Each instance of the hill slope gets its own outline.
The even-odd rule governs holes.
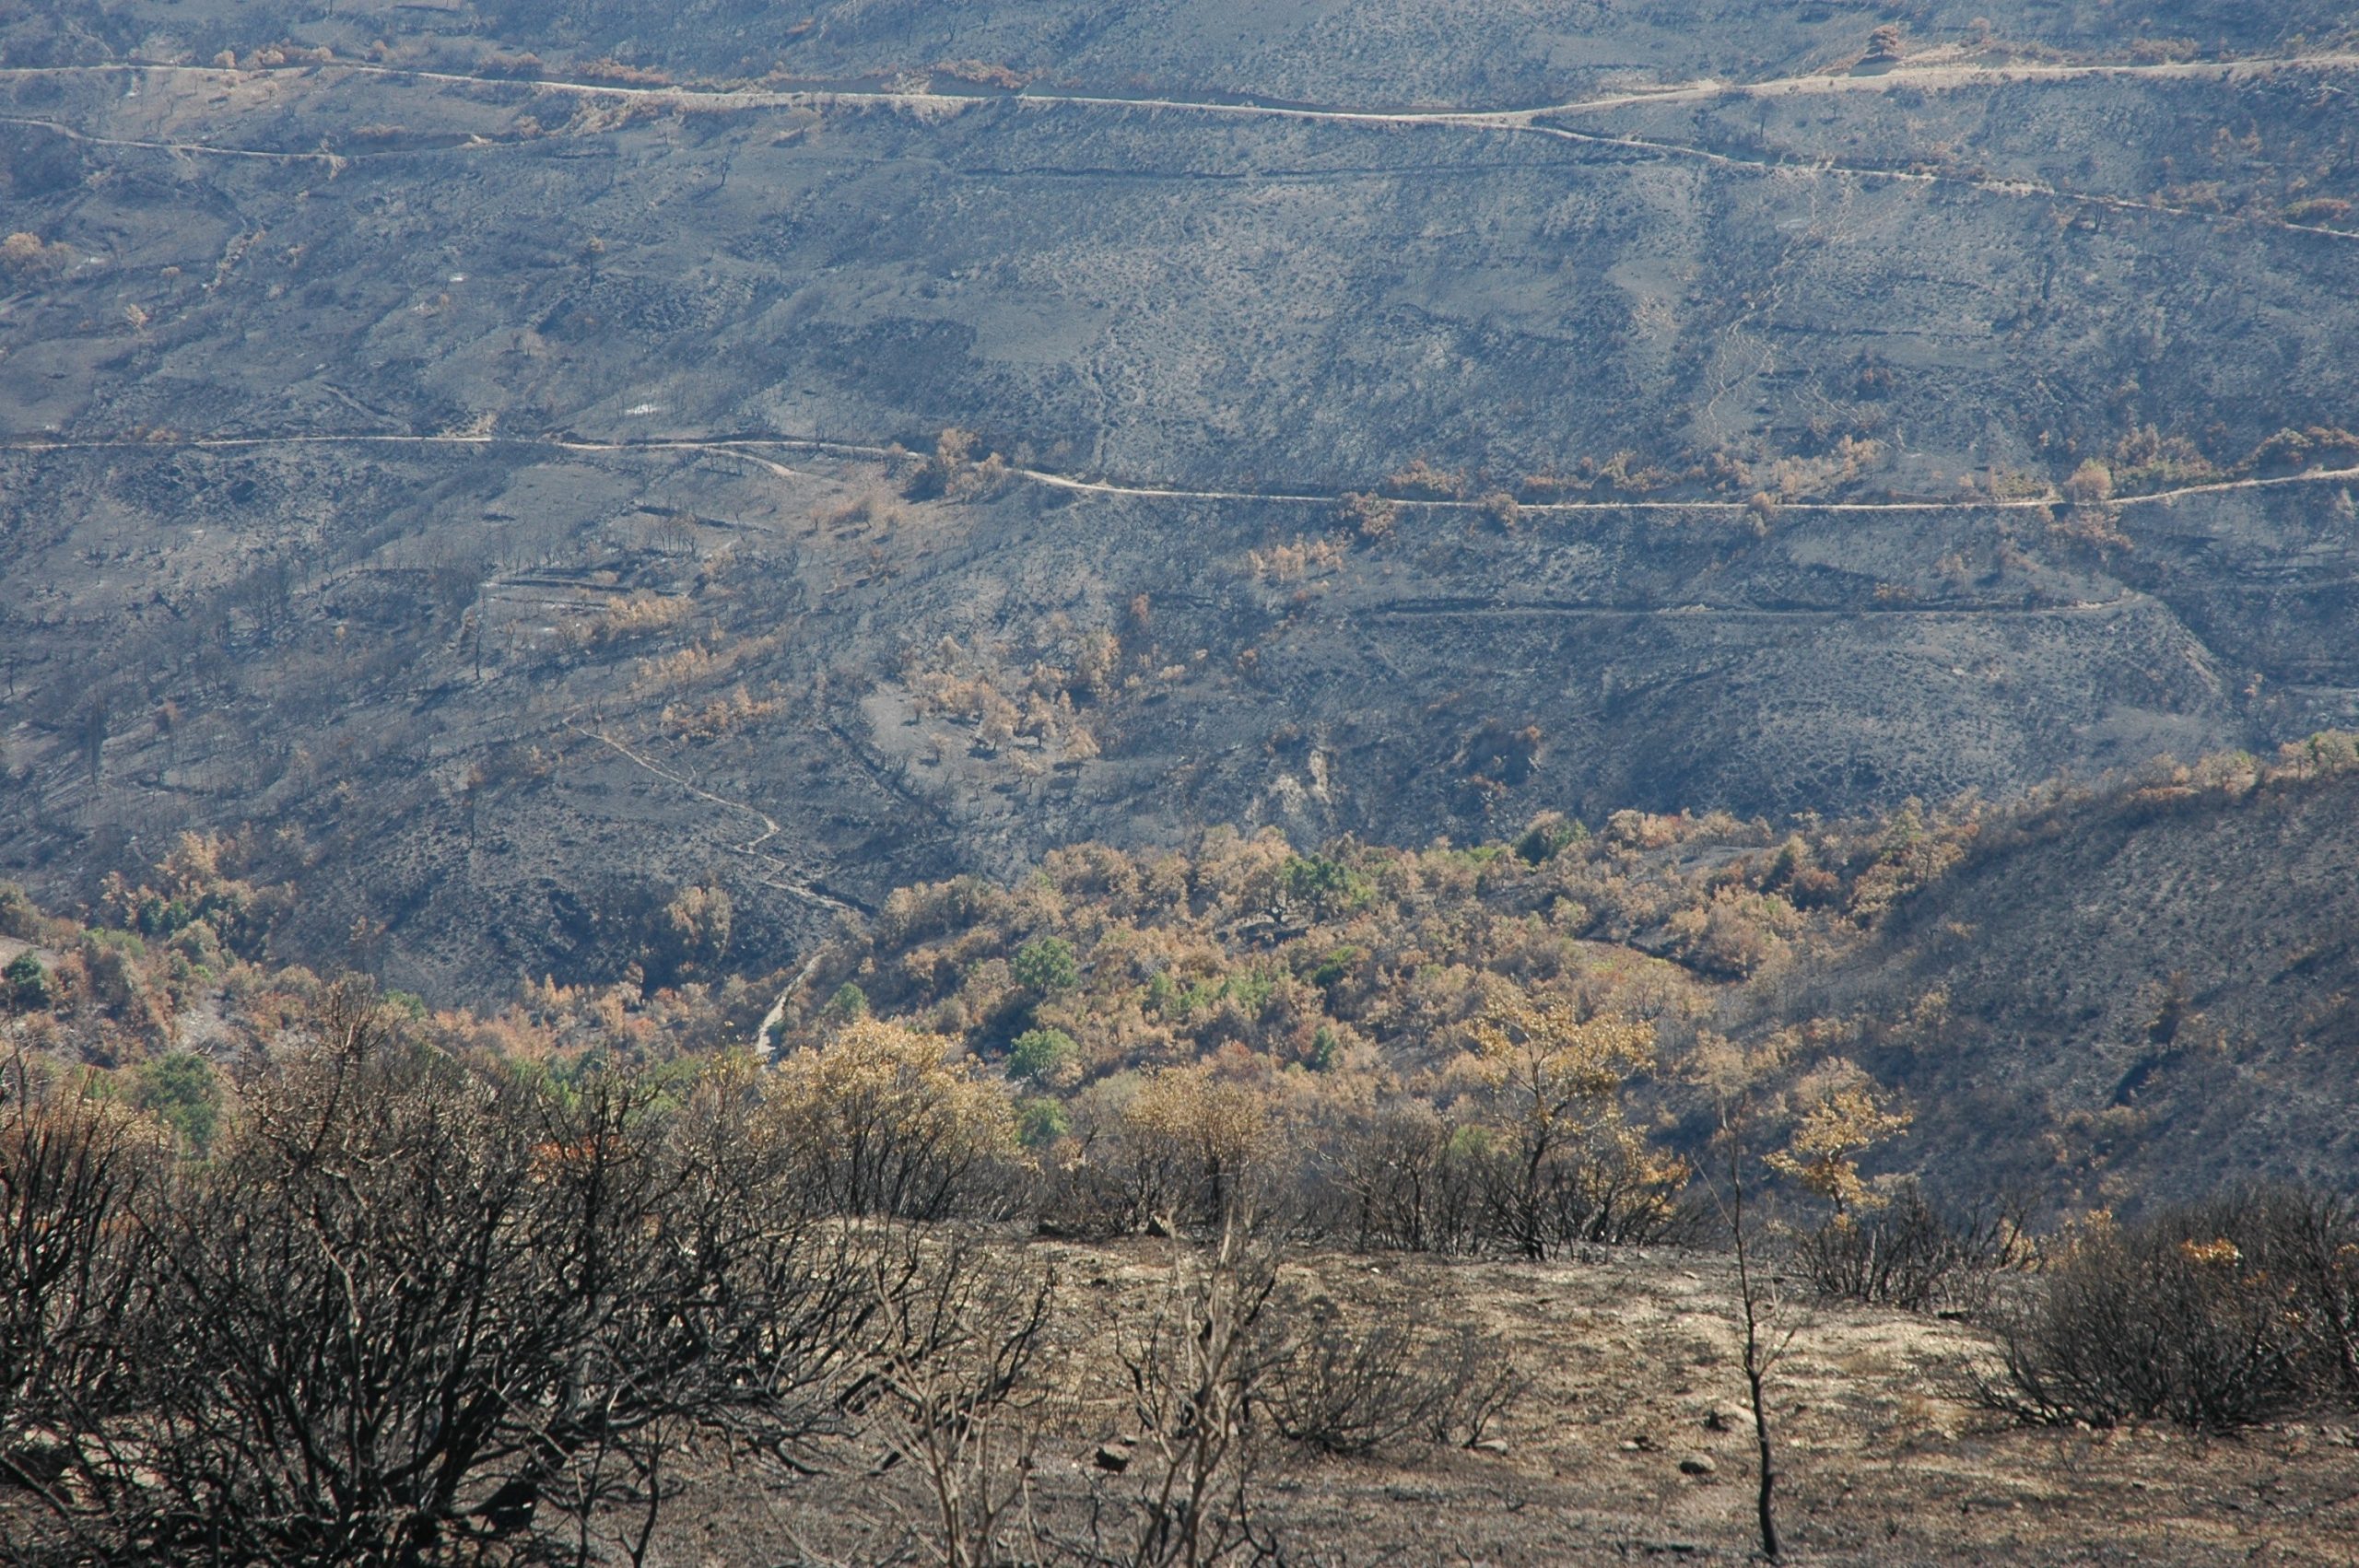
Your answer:
[[[850,984],[878,1011],[948,1033],[988,1059],[1006,1058],[1016,1030],[1062,1028],[1077,1045],[1068,1091],[1118,1093],[1126,1071],[1208,1060],[1238,1079],[1342,1106],[1421,1097],[1449,1117],[1473,1082],[1472,1024],[1503,996],[1561,995],[1581,1011],[1649,1019],[1661,1049],[1654,1095],[1665,1138],[1694,1154],[1712,1129],[1712,1107],[1683,1083],[1734,1038],[1778,1086],[1849,1059],[1900,1094],[1916,1119],[1905,1136],[1874,1152],[1872,1170],[1919,1173],[1951,1200],[2011,1194],[2040,1211],[2140,1207],[2263,1176],[2347,1188],[2359,1179],[2359,895],[2351,883],[2359,786],[2347,737],[2328,737],[2268,769],[2238,757],[1929,822],[1913,812],[1804,835],[1719,820],[1617,815],[1600,836],[1572,838],[1545,817],[1512,846],[1293,855],[1280,840],[1215,832],[1181,852],[1132,857],[1099,848],[1056,853],[1032,878],[1002,888],[966,880],[897,892],[864,934],[825,948],[789,989],[782,1012],[788,1041],[824,1038]],[[1074,946],[1079,975],[1070,996],[1033,998],[1010,973],[1025,946],[1053,937]]]
[[[2351,1096],[2359,1068],[2359,895],[2348,872],[2359,851],[2359,779],[2347,775],[2310,786],[2261,789],[2233,802],[2161,790],[2051,815],[2015,842],[1977,856],[1900,912],[1858,967],[1848,966],[1813,1000],[1896,1017],[1931,992],[1946,999],[1946,1012],[1866,1059],[1882,1076],[1907,1084],[1925,1111],[1917,1133],[1930,1160],[1964,1176],[2052,1190],[2075,1185],[2092,1205],[2153,1190],[2198,1192],[2261,1173],[2347,1185],[2359,1171],[2359,1121]]]
[[[305,885],[302,950],[335,961],[360,919],[382,922],[387,974],[439,996],[503,995],[519,975],[616,976],[645,911],[696,885],[733,894],[743,952],[774,962],[902,883],[970,867],[1003,872],[1074,838],[1168,841],[1209,820],[1402,841],[1504,830],[1542,808],[1843,812],[2302,734],[2353,715],[2353,268],[2347,27],[2335,6],[2165,6],[2133,27],[2096,6],[1912,7],[1896,41],[1860,7],[1262,8],[840,6],[803,20],[752,6],[344,8],[181,5],[0,19],[0,149],[13,240],[0,315],[0,532],[6,553],[4,865],[64,898],[196,826],[299,825],[278,868]],[[904,460],[955,426],[1003,464]]]
[[[618,985],[524,985],[499,1007],[436,1016],[441,1040],[540,1061],[615,1052],[632,1059],[824,1044],[858,1012],[941,1035],[1015,1094],[1062,1101],[1077,1132],[1121,1107],[1145,1073],[1199,1066],[1255,1095],[1320,1182],[1376,1114],[1423,1105],[1446,1127],[1496,1117],[1477,1026],[1519,998],[1642,1024],[1650,1041],[1628,1087],[1633,1120],[1668,1152],[1697,1156],[1710,1134],[1731,1043],[1749,1056],[1765,1127],[1864,1070],[1897,1094],[1914,1123],[1872,1153],[1870,1174],[1919,1173],[1945,1202],[2006,1195],[2044,1215],[2193,1198],[2255,1176],[2359,1185],[2359,895],[2348,874],[2359,829],[2359,753],[2351,735],[2326,735],[2266,766],[2232,756],[2007,806],[1915,811],[1793,833],[1729,818],[1614,813],[1595,835],[1547,813],[1511,841],[1401,851],[1344,841],[1298,851],[1275,832],[1214,828],[1168,850],[1073,846],[1005,884],[970,876],[898,888],[799,964],[768,973],[739,950],[734,902],[711,888],[602,914],[633,966]],[[318,989],[312,975],[279,965],[311,943],[324,919],[297,883],[275,881],[268,835],[184,841],[140,880],[111,884],[104,928],[47,918],[0,884],[0,966],[27,959],[41,974],[0,980],[0,1031],[67,1060],[125,1068],[189,1048],[226,1064],[254,1059]],[[392,972],[384,916],[360,915],[348,940],[353,961]]]

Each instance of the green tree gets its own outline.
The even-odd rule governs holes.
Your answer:
[[[1021,1102],[1016,1108],[1017,1139],[1027,1149],[1039,1150],[1051,1146],[1069,1134],[1070,1119],[1063,1105],[1051,1097],[1033,1097]]]
[[[1014,1041],[1008,1065],[1012,1075],[1044,1084],[1057,1083],[1069,1077],[1079,1049],[1072,1036],[1058,1028],[1038,1027],[1024,1032]]]
[[[0,994],[11,1008],[22,1011],[33,1011],[46,1008],[53,999],[53,989],[47,969],[31,951],[18,954],[0,974]]]
[[[137,1070],[133,1102],[141,1109],[154,1115],[170,1127],[185,1148],[201,1157],[208,1151],[219,1118],[221,1093],[215,1069],[204,1058],[189,1052],[177,1052],[149,1060]]]
[[[1367,904],[1374,890],[1368,878],[1335,857],[1321,854],[1309,857],[1289,857],[1280,872],[1280,895],[1289,909],[1304,909],[1317,919],[1332,919]]]
[[[1070,991],[1079,985],[1079,971],[1073,946],[1062,938],[1046,937],[1023,944],[1015,956],[1012,971],[1017,985],[1045,999]]]

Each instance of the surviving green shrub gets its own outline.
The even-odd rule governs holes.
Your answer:
[[[29,1012],[46,1009],[53,1000],[54,989],[47,969],[31,951],[19,953],[0,973],[0,1000],[12,1010]]]
[[[1025,1148],[1032,1150],[1049,1149],[1070,1134],[1070,1118],[1062,1102],[1044,1096],[1037,1096],[1021,1101],[1016,1108],[1016,1138]]]
[[[1280,870],[1279,889],[1288,906],[1320,919],[1331,919],[1365,905],[1373,894],[1371,879],[1335,856],[1318,854],[1309,856],[1290,856]]]
[[[222,1094],[213,1066],[203,1058],[189,1052],[177,1052],[149,1060],[137,1069],[133,1104],[161,1119],[187,1150],[201,1156],[209,1149],[219,1119]]]
[[[1071,991],[1080,983],[1080,973],[1072,944],[1061,938],[1046,937],[1025,943],[1015,954],[1011,972],[1017,985],[1041,998],[1054,997]]]
[[[1071,1078],[1078,1057],[1078,1046],[1069,1035],[1056,1028],[1035,1027],[1018,1036],[1013,1044],[1007,1066],[1011,1075],[1046,1085],[1060,1085]]]

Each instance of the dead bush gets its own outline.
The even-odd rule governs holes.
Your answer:
[[[1369,492],[1346,492],[1342,498],[1338,520],[1360,538],[1370,543],[1378,543],[1391,536],[1397,524],[1398,508],[1391,502]]]
[[[1982,1402],[2031,1420],[2106,1426],[2155,1418],[2197,1430],[2230,1431],[2321,1404],[2359,1405],[2359,1214],[2347,1200],[2294,1189],[2257,1188],[2169,1211],[2133,1227],[2097,1223],[2076,1236],[2033,1293],[2001,1323],[2001,1372],[1977,1387]]]
[[[1444,1327],[1440,1302],[1424,1293],[1383,1302],[1366,1325],[1354,1325],[1332,1301],[1320,1296],[1285,1304],[1285,1354],[1273,1358],[1268,1400],[1276,1429],[1291,1443],[1330,1454],[1359,1456],[1414,1440],[1471,1446],[1521,1393],[1527,1383],[1503,1341],[1468,1323]]]
[[[1266,1423],[1258,1418],[1281,1342],[1271,1333],[1279,1277],[1276,1254],[1234,1223],[1201,1254],[1177,1250],[1159,1299],[1144,1319],[1124,1335],[1117,1349],[1138,1434],[1115,1480],[1098,1480],[1086,1539],[1067,1543],[1070,1555],[1085,1562],[1146,1568],[1278,1560],[1275,1542],[1257,1528],[1251,1507],[1256,1477],[1269,1458]]]
[[[804,1470],[894,1398],[973,1413],[959,1350],[986,1294],[972,1250],[902,1225],[847,1221],[838,1199],[863,1196],[815,1179],[793,1092],[734,1058],[687,1074],[592,1067],[564,1071],[457,1057],[418,1035],[409,1015],[349,981],[326,990],[301,1028],[242,1082],[238,1113],[207,1158],[147,1176],[127,1121],[80,1098],[28,1099],[16,1074],[0,1141],[0,1471],[31,1486],[48,1512],[0,1511],[0,1560],[282,1562],[427,1565],[590,1555],[593,1533],[638,1561],[668,1489],[667,1457],[699,1435],[737,1454]],[[937,1131],[933,1106],[916,1105],[913,1124]]]
[[[1823,1297],[1895,1306],[1914,1313],[1944,1310],[1976,1312],[1988,1308],[1999,1276],[2027,1265],[2032,1251],[2016,1212],[1987,1203],[1961,1216],[1943,1212],[1913,1180],[1901,1186],[1884,1205],[1861,1213],[1843,1212],[1795,1241],[1796,1260],[1815,1293]]]
[[[1428,1106],[1412,1103],[1381,1108],[1332,1135],[1319,1186],[1333,1186],[1338,1203],[1330,1227],[1361,1250],[1395,1250],[1451,1255],[1473,1251],[1482,1239],[1483,1199],[1474,1167],[1475,1144],[1467,1129],[1449,1124]]]
[[[906,1461],[922,1482],[929,1533],[948,1568],[980,1568],[1036,1560],[1041,1542],[1030,1491],[1047,1395],[1040,1374],[1056,1281],[1045,1272],[997,1258],[965,1236],[917,1253],[914,1269],[887,1254],[875,1274],[876,1346],[861,1366],[850,1396],[886,1465]]]
[[[1690,1239],[1697,1229],[1697,1211],[1683,1200],[1688,1171],[1684,1163],[1660,1153],[1625,1125],[1536,1123],[1526,1101],[1525,1115],[1508,1122],[1456,1121],[1414,1101],[1374,1109],[1327,1130],[1314,1154],[1290,1175],[1288,1214],[1298,1229],[1366,1251],[1425,1252],[1449,1256],[1503,1250],[1535,1259],[1586,1246],[1660,1244]]]
[[[158,1176],[160,1149],[120,1107],[86,1095],[80,1083],[45,1084],[22,1056],[0,1066],[0,1477],[41,1498],[62,1515],[70,1505],[55,1488],[68,1468],[65,1440],[81,1422],[108,1416],[125,1406],[139,1350],[135,1339],[148,1239],[130,1220],[132,1206]],[[0,1527],[0,1556],[17,1543]]]

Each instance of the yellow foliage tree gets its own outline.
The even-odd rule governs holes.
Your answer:
[[[1577,1240],[1621,1240],[1630,1223],[1666,1207],[1688,1175],[1684,1163],[1653,1153],[1628,1122],[1622,1099],[1626,1083],[1655,1062],[1655,1033],[1649,1023],[1610,1014],[1587,1017],[1566,999],[1518,994],[1494,1002],[1473,1024],[1478,1075],[1494,1094],[1498,1156],[1486,1170],[1486,1199],[1496,1224],[1528,1257],[1543,1258],[1551,1246]]]
[[[980,1166],[1015,1153],[1014,1109],[1003,1086],[983,1077],[950,1039],[887,1021],[862,1016],[847,1024],[821,1047],[801,1049],[779,1064],[769,1096],[806,1170],[814,1196],[839,1212],[933,1219],[952,1211]]]
[[[1805,1108],[1785,1149],[1767,1154],[1766,1163],[1831,1203],[1839,1221],[1854,1210],[1878,1207],[1883,1199],[1863,1182],[1858,1168],[1858,1157],[1906,1129],[1913,1118],[1907,1112],[1891,1109],[1876,1086],[1863,1080],[1828,1089]]]
[[[1215,1080],[1207,1067],[1168,1067],[1149,1077],[1121,1107],[1121,1119],[1131,1204],[1143,1221],[1168,1227],[1187,1219],[1217,1224],[1241,1195],[1240,1185],[1267,1155],[1273,1129],[1268,1098],[1250,1085]]]

